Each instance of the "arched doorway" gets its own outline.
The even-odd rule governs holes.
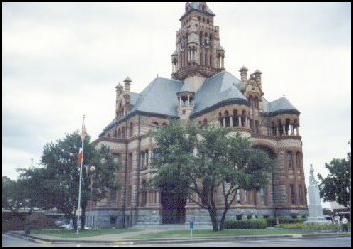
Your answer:
[[[186,213],[185,208],[187,196],[186,188],[181,186],[179,181],[169,182],[161,185],[160,188],[161,195],[162,215],[162,224],[185,224],[185,219]]]
[[[184,198],[183,194],[173,193],[167,192],[163,192],[161,193],[162,215],[162,224],[184,224],[185,222],[185,217],[186,211],[185,213],[186,198]]]

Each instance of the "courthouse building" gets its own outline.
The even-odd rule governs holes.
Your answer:
[[[145,187],[151,177],[151,159],[155,145],[151,131],[168,124],[170,119],[190,120],[201,125],[214,124],[230,128],[249,138],[253,147],[265,150],[275,161],[273,171],[268,174],[269,184],[259,191],[239,191],[227,215],[231,219],[248,219],[258,217],[288,216],[299,217],[307,215],[306,190],[303,167],[302,141],[299,133],[300,121],[300,112],[284,97],[271,101],[266,100],[262,87],[262,73],[258,70],[252,73],[244,66],[239,69],[239,78],[225,70],[225,49],[221,46],[220,29],[214,22],[215,15],[204,2],[186,2],[185,12],[180,19],[181,27],[176,34],[176,50],[171,56],[172,71],[171,79],[158,77],[151,81],[141,93],[130,92],[130,88],[134,81],[127,77],[122,84],[115,86],[116,93],[115,116],[112,121],[103,131],[95,142],[97,147],[107,144],[122,166],[116,176],[122,187],[119,191],[110,191],[106,199],[94,204],[92,211],[87,213],[88,225],[103,227],[121,227],[124,223],[128,226],[140,225],[181,223],[192,220],[200,224],[211,223],[208,213],[189,201],[176,207],[168,205],[168,194],[162,193],[157,189],[149,189]],[[215,200],[222,209],[222,200],[220,194]]]

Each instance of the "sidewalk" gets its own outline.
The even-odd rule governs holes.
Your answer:
[[[185,243],[209,242],[245,240],[274,239],[272,238],[290,238],[294,239],[303,238],[316,238],[325,237],[323,238],[332,237],[350,237],[350,233],[322,233],[300,234],[292,234],[270,235],[252,235],[230,236],[204,237],[182,238],[164,238],[142,239],[131,239],[131,238],[142,234],[158,232],[167,230],[162,228],[152,228],[141,231],[129,232],[121,234],[111,234],[95,236],[91,237],[75,238],[61,238],[45,235],[34,234],[32,235],[26,236],[23,231],[17,231],[9,232],[10,235],[24,239],[27,239],[39,243],[61,243],[70,242],[91,243],[114,244],[114,245],[121,244],[143,244],[150,243],[148,244]]]

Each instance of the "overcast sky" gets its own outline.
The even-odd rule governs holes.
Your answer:
[[[129,76],[132,80],[131,91],[140,92],[158,75],[170,79],[171,69],[170,56],[175,50],[175,35],[180,26],[179,19],[184,12],[185,3],[2,3],[2,81],[2,174],[16,180],[16,167],[30,167],[32,157],[35,164],[39,163],[44,144],[59,139],[81,127],[82,115],[86,113],[86,129],[94,140],[107,124],[114,118],[115,86]],[[258,68],[263,74],[263,90],[267,100],[272,101],[284,95],[301,113],[300,117],[305,173],[308,179],[310,163],[314,165],[315,171],[326,175],[325,164],[336,158],[344,158],[350,149],[348,142],[351,137],[351,3],[228,3],[212,2],[207,5],[216,14],[215,25],[220,26],[221,44],[226,50],[225,66],[227,71],[240,78],[238,70],[245,64],[251,74]]]

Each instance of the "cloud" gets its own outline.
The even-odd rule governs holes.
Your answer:
[[[157,76],[170,77],[171,72],[170,55],[174,52],[176,31],[180,28],[179,19],[184,12],[184,4],[180,3],[2,3],[3,27],[3,67],[3,151],[6,155],[3,159],[3,174],[13,175],[17,160],[23,166],[32,157],[39,161],[44,144],[63,138],[65,134],[81,128],[82,114],[86,114],[86,127],[92,138],[96,138],[106,125],[114,118],[115,86],[128,75],[133,80],[131,90],[139,93]],[[346,144],[350,137],[351,119],[351,3],[219,3],[207,3],[216,16],[215,23],[220,26],[221,45],[226,49],[226,69],[239,78],[239,67],[246,65],[252,72],[259,68],[263,73],[263,85],[266,98],[271,101],[285,95],[289,101],[301,111],[301,132],[303,136],[304,166],[307,171],[311,162],[322,172],[325,163],[336,157],[345,157],[348,148]]]

